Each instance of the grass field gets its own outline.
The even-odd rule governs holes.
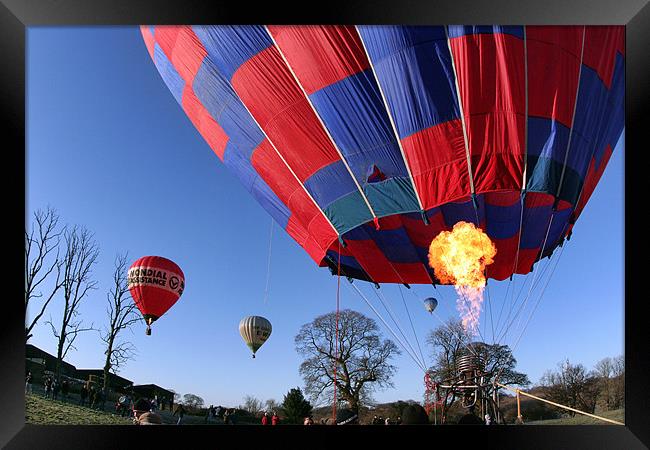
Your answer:
[[[100,411],[70,403],[57,400],[46,399],[37,394],[28,394],[25,396],[26,402],[26,423],[42,425],[131,425],[132,421],[130,418],[122,417],[114,413],[112,405],[107,402],[106,407],[106,411]],[[178,417],[173,417],[169,411],[161,411],[160,414],[164,424],[175,424]],[[203,424],[205,418],[186,415],[183,420],[183,424]]]
[[[616,425],[587,416],[576,414],[576,416],[567,418],[559,419],[537,421],[525,422],[529,425]],[[624,422],[624,409],[619,409],[617,410],[607,411],[596,414],[603,417],[621,422]]]
[[[26,423],[32,424],[51,425],[84,425],[88,424],[97,425],[127,425],[133,422],[128,418],[121,417],[108,411],[99,411],[77,405],[56,400],[46,399],[38,395],[28,394],[25,396],[26,402]]]

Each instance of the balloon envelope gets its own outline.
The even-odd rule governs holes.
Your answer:
[[[424,300],[424,305],[426,310],[430,313],[432,313],[436,308],[438,304],[438,301],[434,298],[428,298]]]
[[[479,225],[496,245],[497,253],[486,276],[502,281],[514,273],[527,274],[539,258],[547,256],[565,240],[594,190],[624,128],[625,51],[623,26],[220,26],[141,26],[147,49],[166,85],[212,150],[288,234],[300,244],[316,263],[336,271],[340,255],[342,275],[377,282],[426,284],[440,282],[427,263],[427,249],[432,239],[461,220]]]
[[[247,346],[250,348],[253,353],[253,357],[258,349],[264,344],[269,337],[272,331],[271,323],[265,318],[260,316],[249,316],[242,319],[239,325],[239,330],[242,337]]]
[[[160,317],[182,296],[185,285],[184,275],[179,266],[169,259],[159,256],[144,256],[135,261],[128,270],[127,282],[131,294],[138,308],[149,325]]]

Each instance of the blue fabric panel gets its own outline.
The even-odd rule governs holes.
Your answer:
[[[410,178],[396,177],[375,183],[369,183],[363,186],[364,194],[373,207],[377,217],[382,217],[399,213],[415,211],[419,211],[420,209]]]
[[[286,228],[289,218],[292,214],[288,207],[282,202],[263,179],[258,176],[255,181],[253,188],[251,192],[253,196],[268,213],[272,216],[276,223],[286,230]]]
[[[353,192],[358,192],[357,188],[349,174],[342,160],[338,160],[320,169],[307,179],[305,180],[304,184],[306,188],[321,208],[325,208],[338,199]],[[365,202],[362,207],[367,209]]]
[[[285,230],[291,212],[258,174],[251,164],[248,153],[253,151],[248,148],[241,149],[241,148],[229,141],[224,152],[224,165],[239,179],[242,184],[275,220]]]
[[[156,42],[154,49],[154,62],[165,83],[178,103],[182,106],[182,99],[185,82],[168,59],[163,51]]]
[[[341,235],[364,223],[368,222],[372,220],[372,216],[356,186],[353,192],[337,199],[324,209],[324,212],[331,221],[335,228]]]
[[[391,127],[390,120],[385,110],[380,93],[370,70],[350,76],[328,86],[310,95],[311,101],[348,163],[355,177],[360,184],[364,182],[369,168],[375,164],[386,177],[401,176],[408,176],[398,143]]]
[[[477,213],[479,224],[484,223],[485,213],[484,197],[481,194],[476,197],[477,208],[474,207],[472,200],[460,203],[448,203],[440,206],[440,210],[442,211],[445,223],[448,227],[452,227],[460,221],[471,223],[475,225],[477,224]]]
[[[389,230],[380,229],[376,230],[372,224],[366,224],[361,227],[367,235],[367,239],[373,240],[375,244],[389,261],[397,263],[418,263],[422,262],[406,231],[403,227]]]
[[[193,83],[193,89],[196,96],[228,135],[232,141],[238,144],[238,148],[250,158],[252,151],[264,140],[264,135],[246,109],[230,85],[216,69],[208,56],[199,69]]]
[[[625,65],[623,55],[617,54],[616,59],[616,63],[609,95],[606,115],[608,118],[607,131],[605,139],[605,143],[609,144],[613,151],[616,146],[625,126]],[[594,157],[598,167],[605,151],[605,145],[601,148],[597,148]]]
[[[255,55],[272,45],[272,40],[263,26],[255,25],[220,25],[218,26],[192,26],[193,30],[204,46],[214,63],[222,74],[229,80],[241,65]]]
[[[554,246],[559,243],[560,238],[566,233],[568,226],[568,222],[573,212],[574,208],[566,208],[568,209],[560,210],[556,211],[553,218],[553,222],[550,228],[546,246],[545,252]]]
[[[543,245],[546,232],[550,218],[552,209],[552,205],[547,206],[529,207],[525,208],[522,222],[522,226],[520,248],[527,249],[532,249],[540,247]]]
[[[559,122],[552,119],[529,116],[528,121],[528,143],[527,154],[531,156],[535,156],[555,159],[558,163],[563,163],[567,147],[569,134],[569,129]]]
[[[373,65],[376,74],[385,96],[396,125],[400,139],[440,123],[459,118],[459,109],[450,54],[443,27],[362,26],[359,30]]]
[[[448,28],[449,39],[471,34],[507,34],[515,36],[521,39],[524,38],[523,26],[470,26],[450,25]]]
[[[519,233],[519,225],[521,214],[521,201],[509,206],[501,206],[491,205],[485,202],[485,210],[487,233],[492,239],[505,239],[513,237]]]
[[[567,160],[567,166],[573,168],[580,176],[581,183],[583,181],[593,157],[601,158],[607,144],[614,145],[612,137],[622,129],[624,85],[624,71],[622,59],[617,58],[611,89],[607,89],[603,82],[593,69],[583,66],[581,74],[580,89],[576,109],[571,146]],[[563,183],[561,197],[575,205],[582,183],[576,187]]]
[[[543,192],[555,195],[557,191],[567,148],[570,130],[559,122],[551,119],[535,117],[528,117],[528,126],[527,173],[526,189],[530,192]]]
[[[350,267],[359,270],[363,270],[362,266],[358,262],[353,256],[344,255],[342,254],[340,258],[341,267],[342,266]],[[327,255],[333,260],[335,264],[338,264],[338,252],[333,250],[328,250]],[[344,273],[344,270],[341,271]]]

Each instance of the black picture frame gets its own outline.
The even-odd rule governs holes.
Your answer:
[[[10,207],[4,211],[9,256],[4,278],[13,289],[3,302],[0,332],[0,404],[4,406],[0,427],[0,445],[10,448],[129,448],[142,445],[165,448],[174,438],[186,443],[183,447],[230,445],[239,448],[250,444],[317,447],[361,439],[390,444],[451,445],[505,448],[648,448],[650,444],[650,363],[650,329],[644,307],[641,249],[644,229],[643,173],[643,153],[647,148],[650,89],[650,5],[647,0],[577,0],[567,4],[566,0],[448,0],[444,2],[401,0],[350,1],[336,0],[298,5],[289,3],[280,6],[274,2],[247,2],[142,0],[136,3],[128,0],[97,1],[69,0],[2,0],[0,7],[0,36],[2,112],[0,124],[4,141],[5,195]],[[25,146],[26,29],[33,26],[180,24],[245,24],[264,23],[287,24],[445,24],[626,25],[626,151],[631,150],[631,157],[625,157],[625,354],[626,359],[625,426],[571,426],[495,427],[424,427],[164,427],[92,426],[42,426],[25,424],[24,371],[24,309],[19,302],[20,259],[24,260],[24,250],[18,242],[26,221],[25,195],[18,195],[20,182],[26,187]]]

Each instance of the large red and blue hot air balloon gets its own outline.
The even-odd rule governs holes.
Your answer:
[[[439,282],[427,262],[428,245],[435,236],[460,221],[478,224],[496,244],[497,254],[486,275],[498,280],[530,272],[536,260],[552,253],[567,237],[595,187],[624,129],[624,27],[616,26],[185,26],[144,26],[140,28],[148,50],[165,83],[210,147],[269,213],[320,265],[336,270],[340,255],[341,274],[374,282],[415,283]]]

